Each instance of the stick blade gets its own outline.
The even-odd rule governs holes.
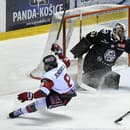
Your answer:
[[[83,89],[86,91],[93,92],[95,93],[96,91],[97,90],[89,86],[82,82],[78,82],[78,85]]]
[[[113,122],[118,123],[123,120],[122,119],[122,118],[119,118]]]

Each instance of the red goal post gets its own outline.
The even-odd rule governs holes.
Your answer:
[[[100,9],[95,11],[91,11],[82,13],[82,16],[86,16],[93,15],[97,14],[97,15],[101,13],[105,13],[113,11],[117,11],[123,9],[127,9],[128,13],[127,15],[128,21],[128,25],[127,29],[128,33],[128,37],[130,37],[130,6],[124,5],[120,5],[122,6],[113,7],[109,8],[111,7],[104,9]],[[63,22],[63,48],[65,56],[66,54],[66,31],[67,25],[66,27],[67,23],[67,20],[74,18],[75,18],[79,17],[79,19],[81,14],[77,14],[79,13],[70,15],[64,17]],[[130,54],[128,54],[128,64],[130,67]]]

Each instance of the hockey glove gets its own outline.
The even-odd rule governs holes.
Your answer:
[[[53,45],[52,43],[51,51],[52,51],[56,54],[54,55],[58,55],[58,56],[62,54],[63,53],[62,49],[58,44],[54,43]]]
[[[19,99],[17,100],[20,100],[22,102],[29,100],[32,100],[33,98],[33,93],[31,92],[22,92],[24,93],[20,93],[17,98]]]

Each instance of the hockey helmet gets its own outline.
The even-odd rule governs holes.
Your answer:
[[[122,23],[116,23],[115,27],[114,27],[113,31],[117,36],[119,40],[124,40],[125,36],[126,28],[124,24]]]
[[[57,67],[58,66],[56,57],[53,55],[49,55],[43,58],[44,67],[45,71],[48,71],[52,69]]]

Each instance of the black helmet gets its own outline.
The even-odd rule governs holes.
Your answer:
[[[57,67],[58,66],[56,57],[53,55],[49,55],[43,58],[44,67],[45,71],[48,71],[52,69]]]

